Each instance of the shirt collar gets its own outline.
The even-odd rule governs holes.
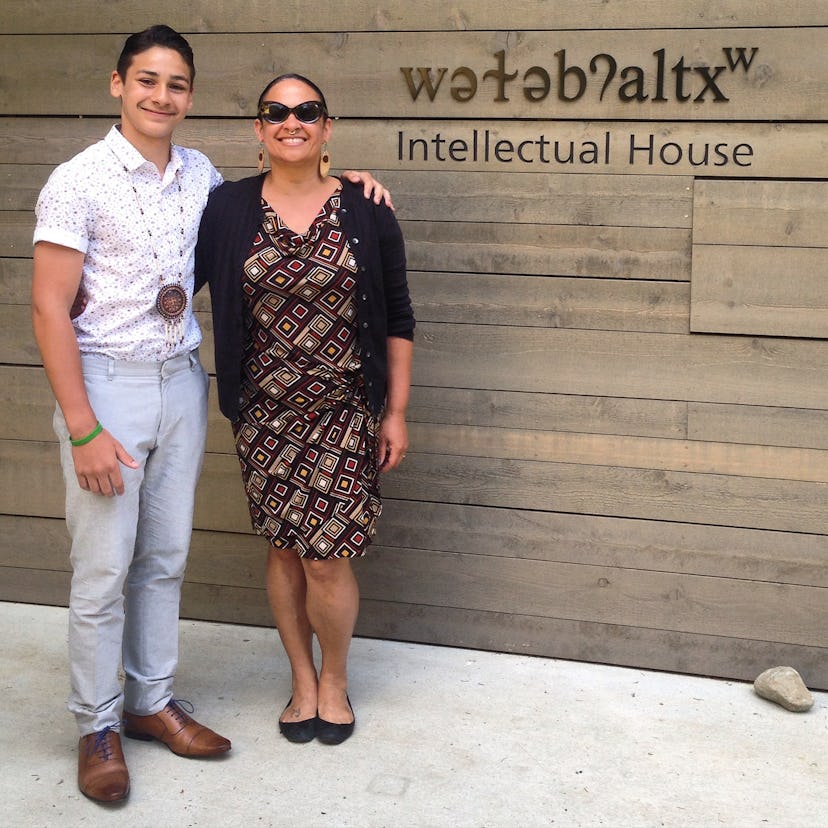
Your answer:
[[[104,140],[119,161],[129,173],[133,173],[146,164],[151,164],[143,156],[134,145],[129,142],[123,135],[118,125],[113,125]],[[165,186],[173,180],[175,176],[183,167],[183,154],[177,145],[171,144],[170,160],[165,170],[162,183]]]

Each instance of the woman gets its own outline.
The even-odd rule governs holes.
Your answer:
[[[363,555],[372,540],[380,511],[379,474],[395,468],[404,458],[408,443],[405,415],[409,392],[414,322],[406,281],[404,243],[391,209],[363,198],[361,189],[328,174],[330,159],[327,148],[332,126],[324,96],[314,82],[291,73],[272,80],[259,98],[255,131],[271,171],[238,182],[226,183],[212,193],[202,220],[196,255],[196,285],[210,283],[220,410],[231,420],[254,530],[270,541],[266,575],[268,599],[292,669],[292,695],[280,719],[280,730],[289,741],[337,744],[352,735],[355,719],[347,691],[347,656],[358,612],[359,594],[349,559]],[[316,633],[323,659],[318,673],[313,659],[312,636]]]

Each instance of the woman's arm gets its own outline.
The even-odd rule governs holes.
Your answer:
[[[407,339],[392,336],[387,339],[388,376],[386,404],[379,432],[379,447],[380,471],[385,472],[398,466],[406,454],[408,447],[408,437],[406,419],[406,411],[409,400],[413,354],[413,342]]]

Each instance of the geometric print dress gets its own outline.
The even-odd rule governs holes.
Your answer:
[[[377,455],[378,419],[370,413],[364,388],[356,329],[356,264],[339,221],[339,192],[328,200],[303,236],[288,228],[263,199],[264,218],[244,266],[243,284],[245,331],[240,417],[232,425],[254,532],[266,537],[274,547],[296,549],[301,557],[315,559],[362,556],[373,539],[381,509]]]

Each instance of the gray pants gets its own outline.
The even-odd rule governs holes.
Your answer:
[[[145,716],[163,709],[170,699],[178,660],[178,621],[181,587],[191,535],[195,488],[201,469],[206,432],[208,380],[195,351],[160,363],[132,363],[91,355],[81,356],[87,393],[97,418],[139,464],[138,470],[121,467],[126,490],[122,496],[106,497],[80,489],[76,478],[67,428],[59,408],[53,421],[60,443],[66,493],[66,521],[72,539],[71,562],[73,571],[69,609],[70,711],[75,714],[81,735],[119,724],[124,709]],[[126,678],[122,689],[118,673],[121,665]]]

